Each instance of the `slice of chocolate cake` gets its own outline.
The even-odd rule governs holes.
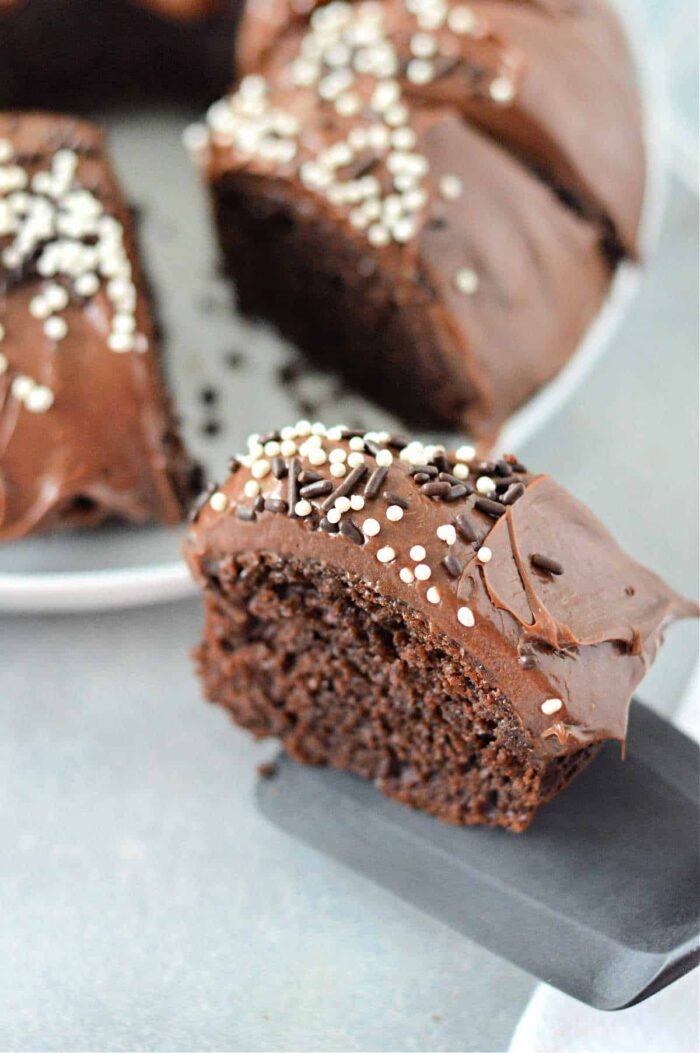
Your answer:
[[[245,75],[238,90],[210,108],[205,126],[192,128],[187,138],[211,188],[220,242],[244,312],[271,320],[319,365],[340,371],[352,385],[419,427],[457,426],[479,436],[493,437],[506,418],[561,369],[602,307],[617,260],[635,255],[645,179],[641,113],[630,60],[616,20],[598,0],[572,4],[476,0],[469,5],[436,0],[382,0],[311,7],[251,0],[241,24],[237,61]]]
[[[205,635],[196,657],[207,698],[226,707],[237,722],[257,736],[278,735],[291,756],[304,763],[333,765],[372,780],[388,795],[454,823],[499,825],[517,832],[591,760],[605,739],[625,740],[629,699],[655,655],[664,628],[672,619],[696,615],[698,609],[625,554],[590,511],[548,476],[532,474],[511,455],[495,462],[478,462],[469,446],[450,452],[394,436],[304,423],[249,440],[247,455],[232,459],[229,480],[202,495],[186,544],[186,556],[205,597]]]
[[[209,101],[225,90],[233,74],[234,36],[241,0],[0,0],[0,106],[7,108],[22,107],[81,110],[93,109],[97,103],[123,101],[125,96],[175,96],[188,101]]]
[[[41,529],[94,524],[112,516],[136,522],[156,520],[171,524],[181,520],[197,476],[180,442],[160,370],[159,349],[148,295],[138,258],[131,218],[106,158],[102,133],[92,125],[63,117],[0,114],[0,542]]]

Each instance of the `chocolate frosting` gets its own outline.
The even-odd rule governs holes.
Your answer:
[[[633,64],[618,20],[603,0],[471,0],[467,6],[476,20],[474,31],[455,38],[444,25],[435,34],[444,55],[441,74],[427,83],[413,84],[403,71],[402,84],[410,100],[419,106],[444,104],[453,107],[540,173],[550,185],[560,188],[578,207],[610,227],[626,254],[636,256],[645,185],[645,164],[642,113]],[[266,73],[279,68],[275,57],[297,43],[313,10],[322,5],[312,0],[249,0],[238,38],[236,59],[241,73]],[[382,0],[391,36],[404,59],[411,57],[409,43],[417,25],[402,0]],[[497,103],[489,96],[488,87],[499,74],[508,77],[514,90],[506,105]]]
[[[235,470],[225,483],[203,495],[185,544],[186,557],[197,580],[205,587],[219,560],[250,550],[320,561],[361,579],[379,592],[420,612],[435,633],[446,635],[483,669],[511,702],[540,757],[574,752],[585,745],[611,738],[624,742],[630,696],[655,656],[665,626],[674,619],[697,616],[699,610],[626,554],[591,512],[549,476],[531,474],[513,458],[495,463],[479,463],[468,448],[452,453],[373,433],[363,437],[334,428],[310,438],[307,421],[298,426],[252,441],[247,455],[234,461]],[[318,496],[300,497],[299,473],[316,473]],[[345,476],[332,475],[331,465],[344,455]],[[342,497],[363,499],[363,507],[348,508]],[[276,454],[282,444],[287,457]]]
[[[177,438],[159,367],[158,345],[137,253],[131,220],[104,153],[103,134],[92,125],[66,118],[35,114],[0,116],[0,541],[17,538],[36,530],[75,524],[94,524],[111,515],[139,522],[154,520],[175,524],[182,516],[191,484],[192,468]]]

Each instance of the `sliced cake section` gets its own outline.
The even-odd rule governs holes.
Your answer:
[[[302,423],[250,439],[246,454],[232,460],[230,478],[201,495],[186,543],[186,556],[205,597],[205,630],[197,661],[207,698],[227,708],[236,721],[257,736],[278,735],[290,755],[304,763],[328,764],[373,780],[388,795],[451,822],[525,829],[539,806],[559,792],[609,738],[625,742],[629,697],[656,653],[664,627],[674,618],[692,616],[698,611],[624,553],[592,513],[549,477],[532,473],[511,455],[494,462],[478,461],[471,446],[453,452],[386,434]]]
[[[180,442],[161,373],[158,342],[136,246],[132,220],[109,165],[101,132],[91,124],[57,116],[0,114],[0,541],[16,538],[38,530],[77,525],[93,525],[111,516],[136,522],[181,520],[198,476]]]
[[[237,91],[210,108],[205,125],[192,128],[186,137],[212,191],[217,230],[243,312],[270,320],[320,365],[339,372],[356,388],[419,428],[452,426],[491,439],[510,415],[562,369],[603,305],[616,262],[636,252],[645,173],[640,111],[632,68],[614,18],[599,4],[474,3],[470,5],[408,0],[312,5],[301,14],[295,5],[252,0],[243,19],[238,51],[244,77]]]

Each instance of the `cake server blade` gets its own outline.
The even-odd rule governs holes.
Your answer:
[[[700,899],[699,806],[700,749],[691,740],[639,702],[632,703],[626,760],[621,761],[619,746],[610,744],[558,799],[543,808],[527,832],[518,835],[492,829],[452,827],[388,799],[367,782],[343,772],[301,766],[281,755],[276,778],[258,782],[257,799],[262,813],[281,829],[352,868],[431,916],[552,985],[597,1008],[614,1011],[647,998],[698,964]]]

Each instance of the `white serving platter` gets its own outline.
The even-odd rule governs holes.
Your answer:
[[[141,238],[166,332],[169,373],[187,443],[204,465],[210,478],[223,477],[228,457],[243,446],[246,435],[312,414],[315,419],[374,427],[401,426],[379,408],[354,395],[341,392],[337,380],[304,368],[291,382],[282,380],[286,365],[301,362],[295,350],[264,325],[253,324],[234,313],[229,285],[217,272],[217,255],[205,196],[181,143],[182,130],[197,114],[181,110],[154,108],[105,115],[116,165],[129,197],[141,212]],[[183,528],[108,526],[92,532],[79,531],[34,537],[0,546],[0,611],[26,612],[96,610],[157,603],[191,595],[195,590],[180,554]],[[517,451],[560,410],[603,354],[612,349],[616,332],[632,307],[639,285],[638,269],[624,263],[616,273],[607,302],[564,370],[506,423],[499,446]],[[642,238],[647,256],[652,251],[663,215],[665,178],[660,133],[663,92],[658,62],[644,53],[640,62],[645,88],[649,173]],[[209,386],[218,392],[216,406],[206,406],[201,395]],[[221,427],[216,435],[204,435],[204,426],[214,419]]]

